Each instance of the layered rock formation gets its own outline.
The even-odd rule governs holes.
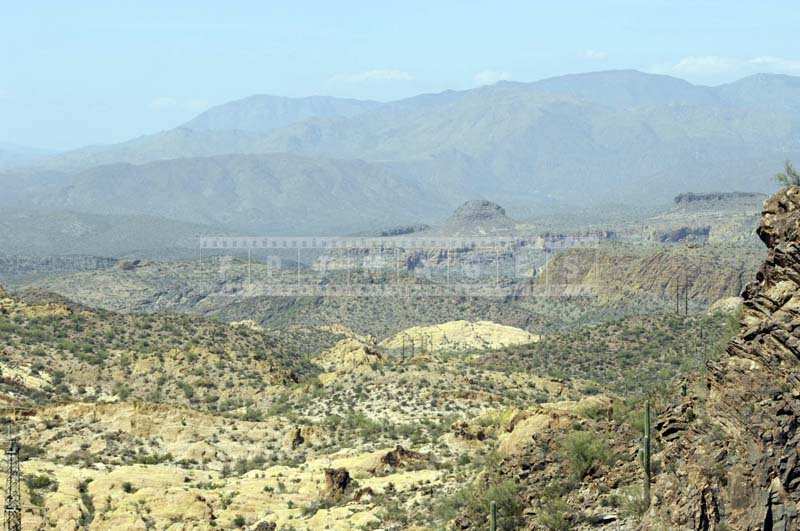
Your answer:
[[[564,251],[551,258],[537,280],[540,286],[550,286],[563,292],[578,291],[583,288],[591,290],[605,301],[644,299],[668,301],[673,306],[678,288],[682,297],[687,289],[690,304],[706,305],[724,297],[737,296],[747,281],[757,269],[763,258],[763,251],[749,250],[737,250],[736,255],[710,247],[703,248],[669,247],[652,252],[632,246],[620,245],[596,248],[575,248]]]
[[[664,449],[660,455],[663,471],[656,476],[651,507],[645,518],[645,528],[712,530],[720,529],[786,531],[800,528],[798,505],[800,501],[800,463],[798,459],[800,404],[800,187],[791,187],[781,191],[766,202],[758,235],[770,250],[755,279],[744,290],[742,329],[729,345],[720,360],[708,365],[707,397],[690,397],[661,416],[655,427]]]

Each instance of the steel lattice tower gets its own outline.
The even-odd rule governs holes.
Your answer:
[[[12,439],[6,452],[7,470],[7,477],[5,491],[4,524],[4,531],[21,531],[21,504],[20,491],[19,444],[16,439]]]

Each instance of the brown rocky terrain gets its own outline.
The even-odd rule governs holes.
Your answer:
[[[664,412],[655,426],[664,445],[662,461],[671,468],[655,477],[654,502],[645,519],[646,526],[690,529],[793,530],[799,527],[800,469],[798,462],[800,391],[797,375],[800,368],[800,203],[800,187],[789,187],[766,201],[758,235],[769,249],[767,259],[743,292],[742,330],[718,362],[709,364],[706,398],[690,397]]]
[[[797,377],[800,360],[800,187],[789,187],[767,201],[757,234],[768,247],[768,257],[743,292],[740,324],[719,354],[709,353],[703,366],[649,395],[654,411],[650,497],[645,495],[641,456],[643,395],[633,400],[612,397],[591,407],[573,405],[557,413],[552,407],[529,408],[520,414],[498,446],[498,460],[477,477],[473,488],[479,493],[502,487],[509,477],[517,509],[504,511],[512,526],[528,529],[594,529],[791,531],[800,528],[800,467],[798,463],[800,388]],[[463,529],[479,528],[486,523],[485,503],[463,504],[454,522]]]
[[[306,275],[308,271],[269,271],[267,265],[227,259],[209,273],[191,262],[122,262],[101,271],[72,273],[38,283],[79,295],[80,303],[37,289],[0,292],[0,400],[23,407],[12,426],[23,441],[25,528],[90,529],[408,529],[485,529],[490,501],[497,502],[501,529],[759,529],[795,529],[795,438],[794,327],[799,258],[800,190],[791,188],[770,201],[759,233],[770,248],[768,260],[743,294],[745,331],[724,350],[736,330],[739,286],[762,259],[763,250],[707,245],[635,245],[607,241],[595,248],[560,251],[533,277],[533,285],[592,285],[597,297],[572,297],[567,289],[551,297],[509,297],[504,300],[355,298],[261,298],[247,291],[246,275]],[[644,503],[640,460],[643,404],[648,397],[654,410],[652,503]],[[688,285],[689,315],[674,312],[675,288]]]

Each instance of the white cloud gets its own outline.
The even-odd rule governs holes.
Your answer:
[[[511,78],[509,72],[488,69],[476,73],[473,79],[476,84],[481,85],[490,85],[503,80],[507,80]]]
[[[590,50],[585,51],[583,55],[584,58],[589,60],[596,61],[603,61],[607,60],[609,56],[607,52],[600,51],[596,50]]]
[[[722,56],[708,55],[706,56],[689,56],[681,59],[676,63],[658,65],[651,70],[658,72],[688,77],[702,77],[711,78],[721,76],[742,76],[757,73],[775,73],[800,74],[800,60],[769,56],[762,56],[750,58],[739,58]]]
[[[414,79],[413,75],[405,71],[393,69],[373,69],[362,72],[350,74],[339,74],[332,77],[331,80],[334,81],[352,83],[362,83],[372,81],[410,81]]]

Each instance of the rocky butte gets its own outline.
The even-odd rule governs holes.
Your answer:
[[[485,200],[472,200],[466,202],[456,209],[452,216],[446,220],[441,229],[444,234],[451,235],[473,234],[484,235],[503,235],[508,234],[514,229],[514,221],[508,217],[505,210],[498,204]]]

